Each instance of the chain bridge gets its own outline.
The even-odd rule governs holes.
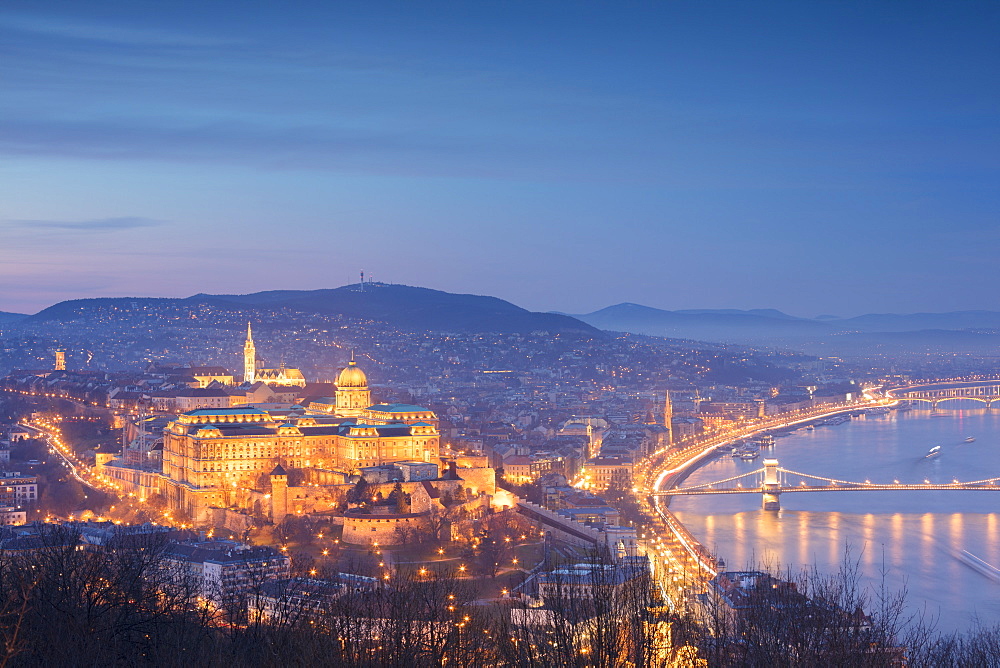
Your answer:
[[[782,468],[777,459],[765,459],[763,468],[721,480],[698,485],[654,492],[654,496],[672,496],[722,494],[762,494],[764,510],[780,510],[780,494],[791,493],[820,492],[899,491],[938,491],[951,490],[974,491],[1000,491],[1000,477],[964,482],[955,480],[951,483],[933,483],[926,479],[923,483],[902,483],[898,480],[888,483],[874,483],[868,480],[861,482],[842,480],[797,472]]]
[[[956,400],[972,400],[981,402],[989,409],[995,401],[1000,401],[1000,380],[988,380],[986,381],[976,381],[932,383],[896,388],[887,391],[888,396],[903,401],[917,401],[930,403],[933,408],[937,408],[939,403]]]

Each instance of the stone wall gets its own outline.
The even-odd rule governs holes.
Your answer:
[[[471,489],[474,494],[478,494],[481,491],[491,495],[496,493],[496,473],[495,469],[487,467],[467,468],[458,467],[456,470],[457,475],[464,481],[466,488]]]
[[[412,530],[420,528],[425,514],[389,515],[348,514],[344,516],[342,539],[344,543],[365,545],[377,542],[381,545],[393,545],[401,542],[400,532],[396,529]]]
[[[208,523],[215,527],[221,527],[234,532],[241,534],[253,526],[253,519],[249,515],[229,509],[217,508],[209,508],[207,511],[208,518]]]

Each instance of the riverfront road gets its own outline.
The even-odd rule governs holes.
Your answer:
[[[705,582],[715,576],[718,571],[718,561],[683,525],[667,508],[667,501],[656,492],[673,488],[697,465],[714,455],[717,449],[736,440],[750,438],[763,432],[795,426],[842,413],[876,407],[893,405],[898,402],[892,399],[873,398],[855,403],[830,405],[767,418],[695,440],[677,450],[663,449],[638,462],[633,471],[633,492],[641,508],[653,520],[648,535],[643,536],[647,541],[647,551],[654,560],[660,585],[672,606],[683,605],[693,594],[702,592]]]

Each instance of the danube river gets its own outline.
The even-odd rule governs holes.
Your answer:
[[[705,546],[725,559],[730,570],[761,564],[796,569],[815,566],[827,573],[836,572],[848,549],[869,584],[878,585],[884,570],[889,587],[897,590],[906,585],[909,609],[939,615],[940,630],[964,629],[978,620],[987,625],[1000,623],[1000,583],[968,566],[958,557],[963,549],[1000,568],[1000,486],[997,491],[926,491],[798,493],[781,495],[781,511],[761,511],[761,494],[675,497],[669,507]],[[703,484],[760,468],[765,457],[778,458],[781,468],[842,480],[878,483],[946,483],[1000,477],[1000,407],[990,411],[980,408],[941,411],[944,416],[932,416],[928,410],[896,411],[884,416],[865,415],[842,424],[799,430],[780,438],[755,461],[747,462],[723,456],[696,470],[681,486]],[[930,447],[942,446],[938,457],[925,459]]]

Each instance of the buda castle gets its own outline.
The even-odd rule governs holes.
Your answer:
[[[267,477],[276,470],[302,469],[305,475],[331,483],[342,483],[365,468],[407,463],[440,465],[440,445],[437,416],[427,408],[405,404],[373,404],[366,374],[353,360],[337,375],[335,396],[314,399],[307,404],[276,408],[271,405],[197,409],[179,415],[164,428],[162,471],[143,470],[104,455],[99,458],[98,471],[125,493],[133,493],[142,498],[161,494],[170,509],[191,516],[196,523],[204,520],[210,508],[241,508],[248,500],[248,490],[267,488]],[[253,362],[253,341],[248,327],[245,373],[260,382],[261,371]]]

